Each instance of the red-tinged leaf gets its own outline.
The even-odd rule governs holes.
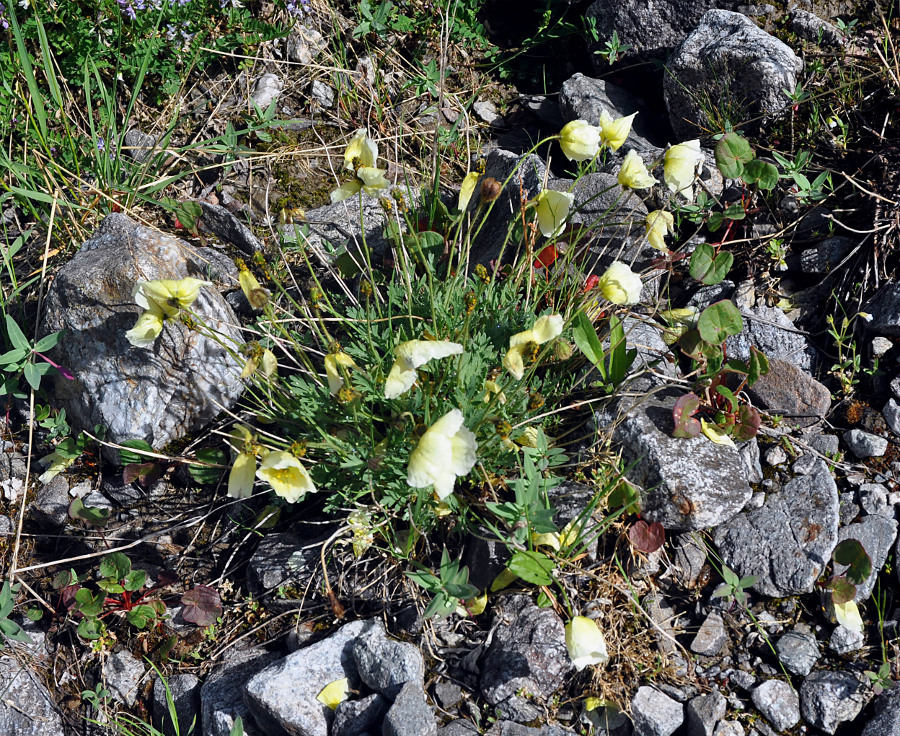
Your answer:
[[[179,576],[174,570],[160,570],[156,577],[156,583],[154,587],[157,589],[177,584],[179,581]]]
[[[63,587],[60,591],[60,598],[62,603],[66,610],[70,610],[76,603],[76,593],[83,587],[79,584],[74,584]]]
[[[220,597],[216,590],[208,586],[199,585],[182,595],[181,601],[184,606],[182,617],[187,621],[203,627],[216,623],[217,618],[222,615],[223,609]]]
[[[673,417],[675,428],[672,434],[674,437],[689,438],[696,437],[699,435],[701,428],[700,422],[692,416],[700,407],[700,398],[691,392],[680,397],[676,402],[673,408]]]
[[[555,244],[550,244],[541,250],[537,256],[533,264],[535,268],[546,268],[552,265],[558,257],[558,252]]]
[[[872,561],[861,542],[851,538],[841,542],[833,549],[833,558],[837,564],[848,566],[844,574],[849,581],[858,585],[863,583],[872,572]]]
[[[753,407],[742,405],[738,412],[738,420],[733,433],[734,438],[740,440],[748,440],[756,435],[761,424],[761,418],[758,411]]]
[[[599,282],[599,276],[595,275],[590,275],[586,280],[583,289],[584,292],[588,292],[595,288]]]
[[[628,537],[632,545],[639,551],[649,554],[659,549],[663,544],[665,540],[665,531],[662,525],[658,522],[654,522],[650,524],[643,520],[639,520],[628,530]]]
[[[126,466],[123,471],[123,481],[127,484],[137,482],[142,486],[146,488],[153,485],[163,474],[163,467],[160,463],[154,462],[139,464],[130,464]]]

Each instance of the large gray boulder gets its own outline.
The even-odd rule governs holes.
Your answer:
[[[758,578],[752,589],[766,596],[780,597],[811,592],[825,567],[838,540],[839,506],[837,487],[825,463],[816,457],[808,474],[791,479],[780,492],[769,493],[762,507],[755,510],[741,513],[715,530],[714,539],[725,564],[742,577],[755,574]]]
[[[66,330],[53,356],[74,375],[74,380],[57,377],[55,395],[77,427],[92,430],[97,424],[107,427],[107,439],[118,443],[131,439],[143,440],[158,448],[206,425],[224,409],[232,408],[242,391],[241,366],[229,350],[236,351],[244,341],[233,312],[214,286],[200,288],[200,295],[191,308],[228,348],[175,320],[167,320],[159,337],[150,347],[134,347],[125,336],[143,310],[133,302],[132,291],[137,282],[160,279],[227,277],[234,264],[221,264],[210,249],[194,249],[184,241],[136,223],[123,214],[108,215],[94,234],[59,272],[48,292],[42,334]]]
[[[27,630],[32,639],[30,644],[12,644],[18,651],[19,657],[8,648],[0,655],[0,689],[3,693],[0,703],[0,733],[11,736],[47,736],[64,733],[63,724],[53,699],[44,684],[37,668],[50,665],[45,644],[45,635],[29,626]]]
[[[714,9],[704,14],[696,27],[681,43],[673,53],[664,82],[664,93],[671,123],[676,136],[687,139],[696,137],[703,130],[716,129],[715,115],[727,114],[734,124],[756,116],[776,113],[790,102],[784,90],[794,91],[803,63],[789,47],[757,26],[746,16],[726,10]]]
[[[800,689],[801,713],[807,723],[829,734],[834,734],[841,723],[854,720],[871,697],[871,693],[865,678],[856,672],[840,671],[817,671],[807,676]]]
[[[244,736],[263,736],[264,731],[259,729],[252,720],[249,709],[242,699],[243,685],[255,675],[278,659],[278,654],[255,648],[227,650],[222,663],[211,673],[202,686],[200,695],[202,732],[203,736],[229,736],[237,718],[241,718],[244,724]]]
[[[752,495],[741,456],[735,448],[715,444],[702,435],[691,439],[672,437],[673,427],[672,407],[681,392],[669,389],[652,395],[629,408],[612,428],[613,446],[621,450],[627,478],[639,487],[642,517],[649,522],[660,522],[665,528],[673,530],[697,530],[718,526],[742,510]],[[597,414],[596,418],[601,426],[614,423],[615,417],[608,414]]]

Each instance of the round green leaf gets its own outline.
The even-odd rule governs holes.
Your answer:
[[[754,153],[748,141],[738,134],[732,132],[724,135],[717,143],[714,154],[717,166],[724,177],[733,179],[740,178],[744,171],[744,166],[754,158]]]
[[[742,330],[743,326],[741,314],[735,305],[727,300],[722,300],[711,305],[704,310],[699,317],[697,327],[701,337],[705,342],[717,345],[721,344],[730,336],[739,334]]]

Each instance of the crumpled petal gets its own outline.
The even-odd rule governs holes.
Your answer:
[[[308,493],[313,493],[317,491],[306,469],[295,456],[286,451],[274,451],[267,454],[256,473],[258,478],[270,484],[277,495],[283,498],[289,503],[295,503]]]
[[[256,456],[245,453],[239,453],[235,459],[229,475],[227,493],[228,497],[239,499],[251,498],[256,476]]]
[[[606,110],[601,111],[599,123],[601,144],[605,145],[616,152],[625,142],[630,132],[634,118],[638,114],[636,112],[628,116],[613,119]]]
[[[626,156],[623,162],[618,175],[618,183],[623,187],[633,189],[646,189],[657,183],[656,179],[650,175],[640,155],[635,150],[630,150]]]
[[[424,365],[431,360],[463,353],[463,345],[449,341],[425,340],[411,340],[401,344],[395,349],[396,359],[385,381],[385,398],[391,399],[396,398],[410,389],[417,378],[416,369]]]
[[[477,442],[474,434],[463,425],[464,419],[462,412],[458,409],[453,409],[435,422],[420,439],[417,446],[410,456],[407,481],[408,485],[415,488],[421,488],[433,485],[439,498],[444,499],[452,494],[456,478],[467,475],[477,462]]]
[[[335,190],[331,192],[330,197],[332,205],[333,204],[343,201],[359,192],[363,186],[359,180],[355,179],[343,184]]]
[[[663,252],[669,252],[665,242],[665,237],[673,231],[674,227],[674,217],[670,212],[663,210],[655,210],[647,215],[645,219],[646,236],[651,247]]]
[[[711,441],[716,444],[737,448],[731,436],[727,434],[715,424],[702,419],[700,420],[701,428],[701,432]]]
[[[852,631],[859,633],[863,633],[863,622],[857,604],[852,600],[842,604],[834,603],[835,616],[839,624]]]

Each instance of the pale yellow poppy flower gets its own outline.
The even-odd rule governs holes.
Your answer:
[[[535,199],[536,210],[539,228],[544,236],[549,238],[560,234],[563,230],[571,207],[574,202],[574,195],[570,193],[551,190],[542,190]]]
[[[413,385],[417,377],[416,369],[424,365],[431,360],[463,353],[463,345],[448,341],[412,340],[400,344],[395,350],[396,359],[385,381],[385,398],[391,399],[396,398],[410,389]]]
[[[600,132],[600,142],[614,151],[617,151],[625,142],[631,130],[633,121],[637,113],[636,112],[628,116],[613,119],[607,111],[601,111],[599,124]]]
[[[306,469],[295,456],[286,451],[273,451],[266,454],[259,468],[256,472],[256,476],[270,485],[278,496],[282,497],[289,503],[295,503],[308,493],[314,493],[316,489]]]
[[[139,316],[137,321],[133,328],[125,333],[126,338],[130,343],[136,347],[148,347],[153,344],[162,331],[164,322],[164,316],[162,311],[159,306],[154,303],[150,303],[151,305]]]
[[[330,196],[332,204],[342,201],[356,194],[361,190],[372,196],[376,196],[390,185],[384,177],[385,171],[374,167],[361,167],[356,170],[356,178],[342,185],[337,189],[331,192]]]
[[[625,264],[619,261],[614,261],[607,270],[600,278],[597,286],[603,297],[614,304],[625,305],[636,304],[640,299],[642,287],[640,276],[636,274]]]
[[[689,199],[693,199],[693,193],[691,186],[705,159],[700,147],[699,139],[695,139],[673,146],[667,150],[664,156],[664,179],[669,190],[675,193],[680,193]]]
[[[573,120],[566,124],[560,132],[560,145],[565,156],[572,161],[583,161],[592,159],[597,155],[600,145],[600,129],[584,120]]]
[[[650,175],[643,160],[636,151],[630,149],[623,162],[618,175],[618,183],[623,187],[633,189],[646,189],[657,183],[656,179]]]
[[[178,312],[191,306],[198,297],[202,286],[212,286],[211,282],[189,277],[178,280],[172,280],[168,279],[138,282],[134,287],[133,296],[135,303],[147,310],[151,310],[151,304],[155,304],[166,316],[171,318],[177,316]]]
[[[561,334],[564,322],[562,315],[546,315],[537,319],[533,327],[529,330],[514,334],[510,339],[510,348],[503,360],[503,365],[518,381],[524,376],[524,358],[525,352],[531,343],[541,345],[554,339]]]
[[[655,210],[647,215],[645,219],[646,236],[649,243],[653,248],[663,252],[669,252],[665,242],[665,237],[673,231],[674,227],[674,217],[670,212],[663,210]]]
[[[453,409],[435,422],[421,437],[417,446],[410,456],[407,481],[408,485],[414,488],[422,488],[432,485],[439,499],[443,500],[452,494],[456,478],[467,475],[477,462],[477,443],[475,435],[463,425],[464,419],[462,412],[458,409]]]
[[[350,356],[343,352],[339,352],[326,355],[324,362],[329,388],[330,395],[336,395],[344,385],[344,377],[338,366],[344,366],[348,368],[358,369],[358,367]]]
[[[354,172],[356,167],[375,167],[378,156],[377,144],[367,136],[367,130],[363,128],[357,130],[345,150],[344,157],[344,167]]]
[[[596,622],[586,617],[576,616],[565,626],[565,641],[570,658],[579,672],[589,665],[605,664],[609,659],[605,639]]]

